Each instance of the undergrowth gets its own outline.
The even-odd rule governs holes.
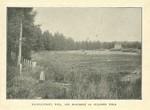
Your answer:
[[[39,83],[39,78],[40,72],[42,69],[38,67],[34,70],[30,68],[25,68],[20,76],[19,72],[18,74],[18,69],[15,67],[8,67],[7,70],[7,98],[10,99],[35,99],[39,97],[43,99],[141,99],[141,78],[139,78],[133,81],[122,81],[121,79],[124,75],[117,73],[97,73],[91,72],[87,73],[83,73],[75,71],[74,70],[70,71],[65,70],[62,68],[57,67],[57,65],[54,65],[48,68],[44,68],[46,77],[46,81],[41,83]]]

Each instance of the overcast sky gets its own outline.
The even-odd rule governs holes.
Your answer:
[[[76,41],[87,40],[87,39],[92,41],[96,40],[103,41],[141,41],[141,8],[98,8],[100,7],[95,8],[91,8],[89,7],[85,8],[80,8],[76,7],[72,8],[71,7],[65,8],[61,7],[52,7],[50,8],[35,8],[33,9],[37,11],[36,19],[35,17],[35,23],[38,24],[42,24],[41,28],[42,30],[43,31],[48,30],[53,34],[58,31],[58,32],[63,33],[66,37],[70,37],[74,39]]]

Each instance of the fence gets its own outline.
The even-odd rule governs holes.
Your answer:
[[[37,62],[30,60],[26,59],[22,59],[22,65],[25,66],[31,67],[35,68],[37,66]]]
[[[22,66],[27,67],[31,67],[33,70],[33,72],[35,68],[36,70],[36,67],[39,67],[42,68],[42,71],[38,73],[40,73],[40,76],[39,81],[45,81],[45,76],[43,68],[44,70],[44,68],[40,66],[37,66],[37,63],[37,62],[27,59],[22,58],[22,64],[20,66],[20,73],[22,73]]]

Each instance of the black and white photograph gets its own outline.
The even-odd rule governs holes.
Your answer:
[[[24,99],[28,100],[32,99],[37,100],[47,100],[54,99],[69,100],[67,99],[76,100],[142,100],[142,38],[142,7],[7,7],[6,10],[6,62],[7,62],[6,69],[6,99]]]

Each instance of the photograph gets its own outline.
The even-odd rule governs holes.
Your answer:
[[[66,100],[142,100],[142,43],[142,7],[58,7],[16,7],[7,6],[6,9],[6,52],[6,98],[8,100],[22,99],[29,100],[49,100],[53,99]]]

